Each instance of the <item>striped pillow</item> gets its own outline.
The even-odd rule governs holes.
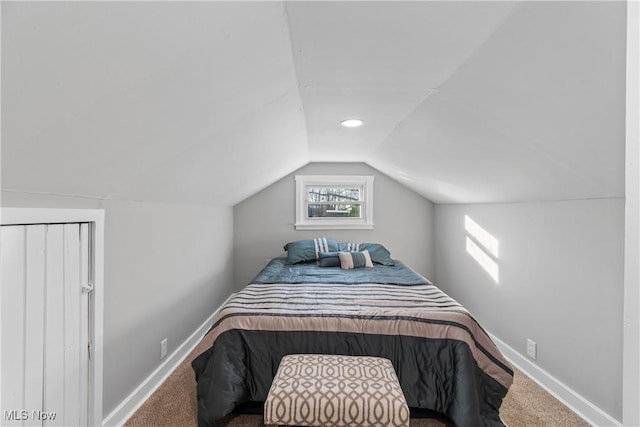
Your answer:
[[[315,239],[301,240],[287,243],[284,247],[284,250],[287,251],[287,264],[293,264],[318,261],[320,252],[328,252],[337,251],[338,247],[335,240],[327,238],[317,238]]]
[[[351,252],[355,252],[360,251],[360,244],[358,243],[340,243],[339,242],[338,247],[340,251]]]
[[[351,269],[367,267],[373,267],[373,265],[368,251],[366,250],[359,252],[337,252],[340,260],[340,265],[342,269]]]
[[[390,253],[382,244],[376,243],[338,243],[338,251],[355,252],[367,250],[373,263],[390,266],[394,266],[395,264],[394,260],[390,257]]]

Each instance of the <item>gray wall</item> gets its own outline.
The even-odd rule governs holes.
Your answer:
[[[232,208],[185,205],[176,205],[77,198],[2,192],[2,207],[101,208],[105,209],[105,281],[104,304],[104,370],[103,417],[105,417],[160,365],[160,341],[167,337],[169,355],[204,322],[232,291],[232,220]]]
[[[281,254],[284,242],[323,234],[344,241],[376,241],[385,244],[395,256],[432,280],[473,312],[484,327],[524,355],[526,337],[538,343],[538,365],[617,419],[621,419],[624,199],[509,204],[435,205],[365,164],[309,164],[232,208],[225,208],[114,201],[2,192],[2,206],[88,208],[104,208],[106,213],[105,242],[105,365],[104,412],[105,416],[159,365],[159,341],[167,336],[170,353],[191,334],[232,291],[246,284],[264,265],[264,259]],[[376,227],[372,230],[328,231],[324,233],[294,230],[294,173],[319,174],[373,174],[375,178]],[[500,282],[496,284],[465,251],[464,215],[470,217],[499,240]],[[231,283],[235,260],[235,287]]]
[[[435,205],[436,282],[446,292],[466,306],[486,329],[522,354],[526,356],[526,339],[530,338],[537,342],[537,365],[618,420],[622,418],[622,340],[624,221],[624,198],[591,200],[511,204]],[[466,251],[465,214],[499,240],[499,282],[495,283]]]
[[[401,260],[424,276],[431,277],[433,273],[433,206],[431,202],[385,175],[363,163],[310,163],[235,206],[234,211],[234,263],[236,287],[244,286],[264,267],[266,259],[275,257],[283,253],[283,245],[290,241],[324,236],[333,238],[340,242],[377,242],[385,245],[393,257]],[[331,230],[309,231],[295,230],[295,185],[294,178],[296,174],[315,174],[374,175],[374,230]]]

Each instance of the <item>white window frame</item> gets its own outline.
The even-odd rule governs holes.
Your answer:
[[[373,214],[373,176],[343,175],[295,175],[296,189],[296,215],[295,226],[296,230],[316,230],[339,229],[374,229]],[[309,218],[307,212],[306,194],[308,186],[334,186],[339,187],[344,185],[352,186],[356,186],[360,188],[363,199],[361,203],[361,218]]]

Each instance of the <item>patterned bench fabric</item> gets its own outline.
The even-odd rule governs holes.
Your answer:
[[[409,409],[392,364],[388,359],[376,357],[329,355],[296,354],[283,357],[265,402],[264,411],[264,423],[268,425],[307,426],[409,426]]]

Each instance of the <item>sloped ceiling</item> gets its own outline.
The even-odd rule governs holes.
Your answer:
[[[431,2],[2,2],[2,190],[165,202],[233,205],[310,161],[364,161],[436,202],[500,202],[624,196],[625,2]],[[338,122],[349,117],[363,118],[365,125],[358,129],[342,129]]]

